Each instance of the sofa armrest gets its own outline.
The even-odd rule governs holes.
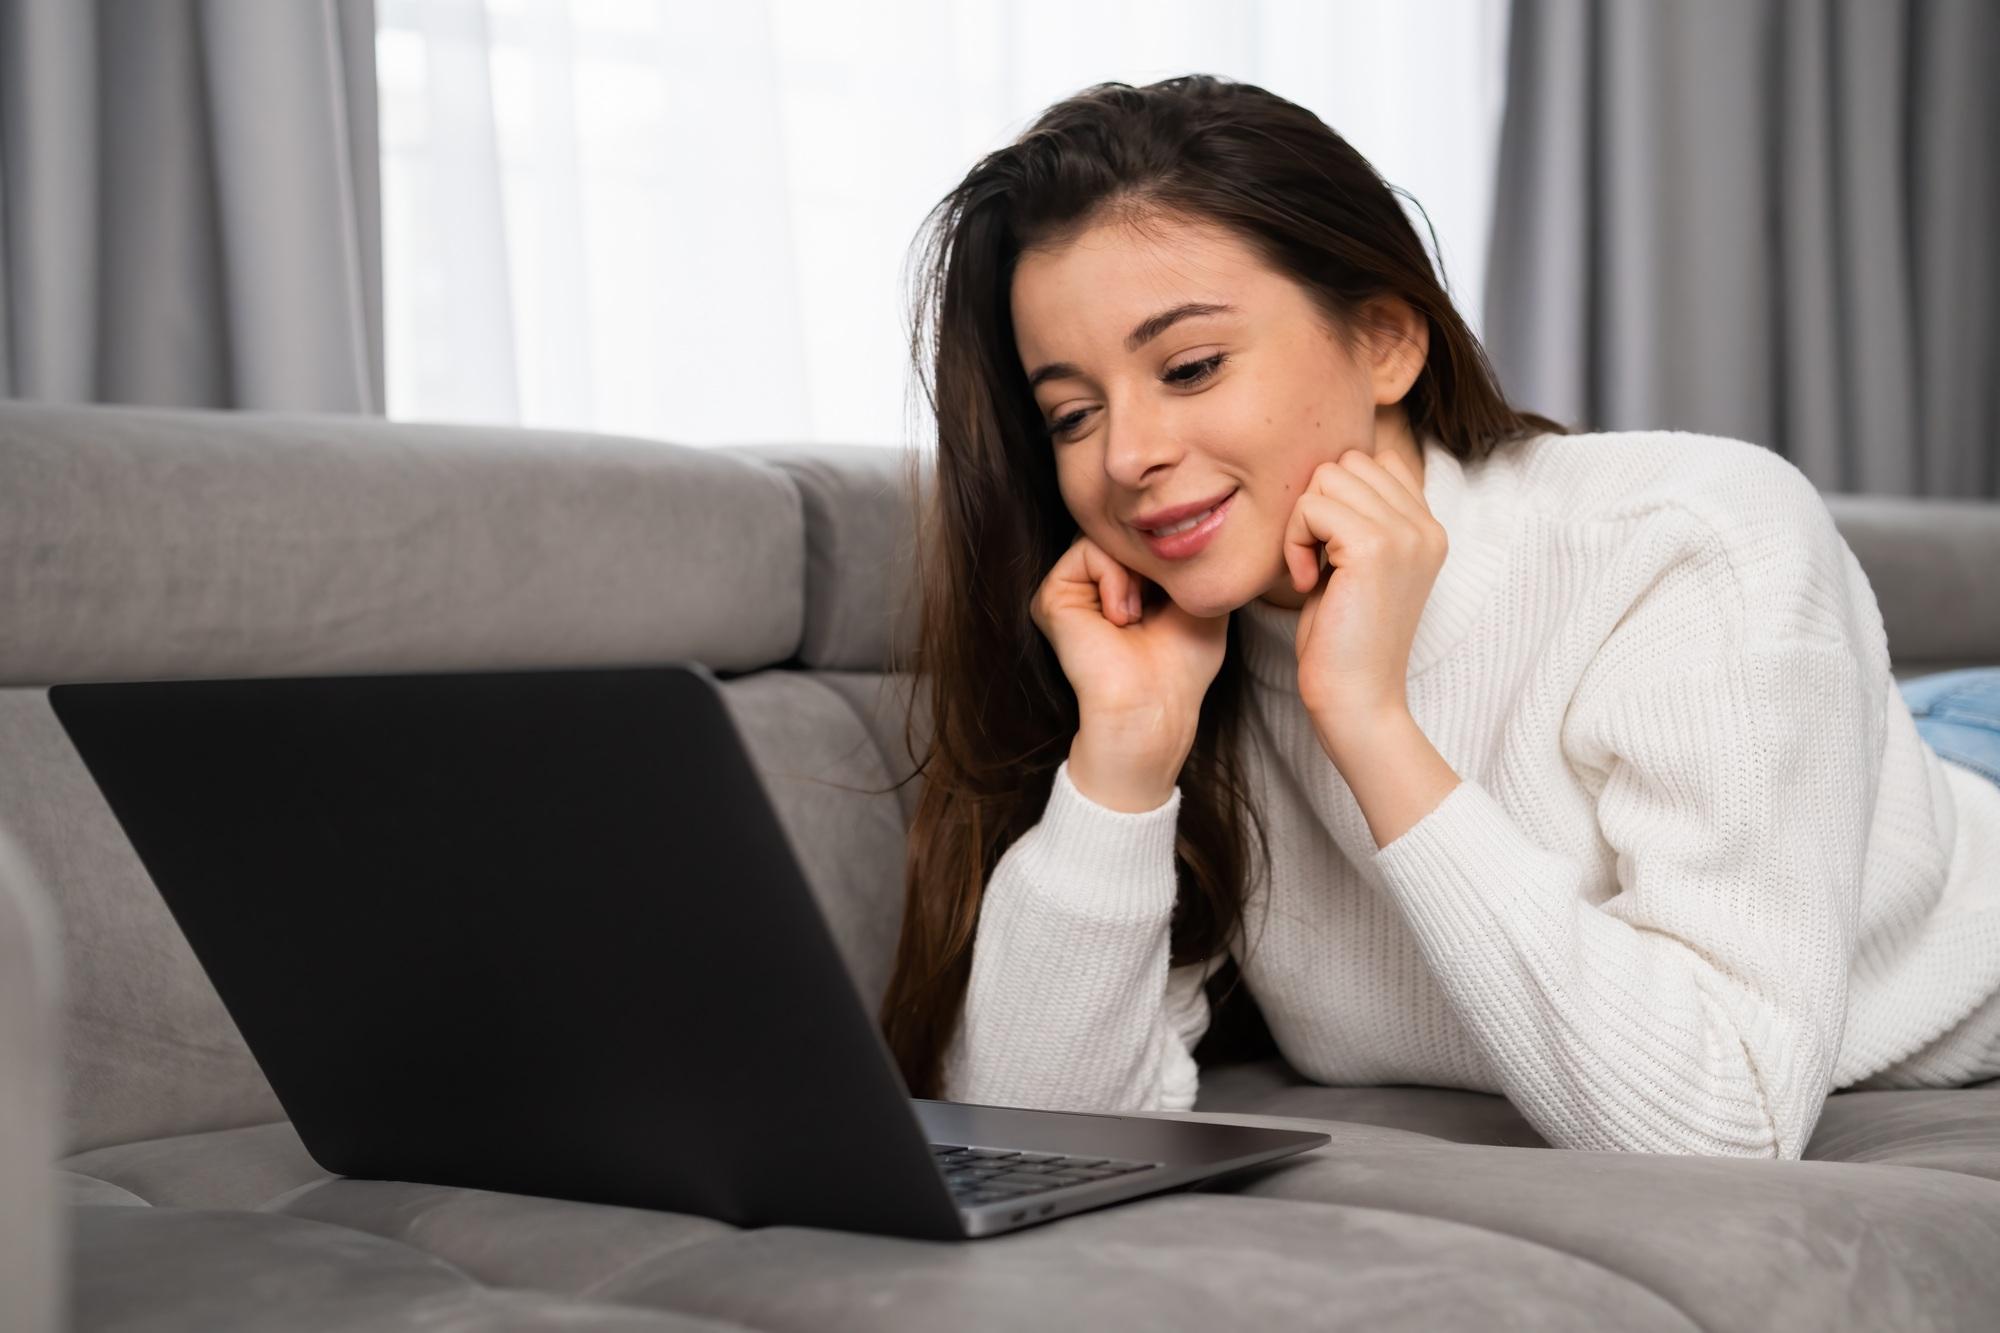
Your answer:
[[[66,1233],[53,1163],[58,1147],[61,1077],[59,1033],[61,967],[52,908],[12,839],[0,830],[0,1327],[25,1333],[50,1333],[66,1325],[63,1316]]]
[[[1995,594],[1994,571],[2000,568],[2000,503],[1984,500],[1829,493],[1823,497],[1841,535],[1864,570],[1880,607],[1891,656],[1899,674],[2000,663],[2000,595]]]

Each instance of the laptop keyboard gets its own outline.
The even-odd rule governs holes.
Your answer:
[[[956,1202],[964,1204],[983,1204],[1040,1193],[1068,1185],[1107,1179],[1149,1169],[1160,1164],[1101,1157],[1071,1156],[949,1144],[932,1143],[930,1147]]]

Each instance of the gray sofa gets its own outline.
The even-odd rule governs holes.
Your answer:
[[[604,436],[312,416],[0,403],[0,1218],[0,1328],[76,1330],[1146,1328],[1992,1329],[2000,1324],[2000,1088],[1835,1094],[1799,1163],[1552,1150],[1503,1099],[1454,1089],[1306,1085],[1232,1008],[1204,1041],[1198,1116],[1325,1130],[1332,1143],[1286,1163],[986,1241],[950,1244],[782,1226],[745,1230],[700,1217],[403,1182],[332,1178],[308,1156],[46,704],[57,681],[703,661],[719,673],[860,990],[872,1001],[885,988],[900,907],[903,835],[917,795],[903,733],[908,677],[884,668],[909,633],[902,461],[893,448],[776,445],[710,450]],[[2000,505],[1833,496],[1828,504],[1877,588],[1899,674],[2000,661]]]

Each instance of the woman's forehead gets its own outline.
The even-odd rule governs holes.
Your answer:
[[[1186,303],[1229,307],[1239,317],[1272,306],[1278,280],[1241,241],[1213,229],[1189,230],[1173,236],[1117,235],[1107,228],[1083,235],[1061,248],[1025,253],[1015,271],[1011,294],[1013,323],[1024,361],[1042,360],[1086,347],[1119,349],[1141,323],[1161,312]]]
[[[1239,279],[1246,271],[1262,268],[1256,253],[1239,237],[1221,226],[1197,220],[1158,217],[1144,220],[1110,220],[1094,226],[1059,243],[1022,251],[1015,268],[1014,285],[1017,299],[1025,287],[1038,294],[1041,288],[1060,289],[1083,278],[1158,285],[1161,289],[1147,294],[1153,297],[1170,294],[1169,287]]]

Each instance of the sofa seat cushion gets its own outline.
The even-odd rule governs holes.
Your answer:
[[[1534,1311],[1539,1328],[1692,1329],[1688,1319],[1654,1294],[1587,1261],[1505,1234],[1402,1211],[1179,1191],[971,1245],[782,1226],[744,1229],[705,1218],[456,1187],[331,1177],[317,1171],[284,1124],[95,1150],[64,1161],[78,1190],[128,1189],[159,1207],[78,1204],[74,1281],[87,1294],[76,1329],[110,1326],[149,1290],[147,1328],[334,1327],[342,1317],[372,1328],[364,1313],[272,1307],[251,1291],[237,1323],[231,1292],[256,1285],[337,1289],[339,1265],[397,1293],[430,1319],[448,1300],[443,1272],[474,1283],[599,1306],[625,1306],[762,1329],[1145,1326],[1169,1329],[1320,1324],[1332,1311],[1362,1327],[1483,1330],[1494,1307]],[[458,1288],[468,1327],[541,1327],[507,1322]],[[234,1208],[175,1208],[167,1199],[224,1199]],[[325,1232],[388,1247],[343,1250]],[[259,1229],[286,1220],[314,1230],[290,1232]],[[253,1203],[253,1197],[289,1180],[299,1182]]]
[[[123,1187],[93,1176],[60,1169],[56,1172],[56,1187],[59,1197],[65,1197],[72,1204],[146,1207],[151,1206],[147,1200]]]
[[[72,1181],[71,1202],[84,1202],[97,1191],[84,1180],[112,1186],[150,1204],[193,1208],[252,1209],[307,1182],[332,1178],[311,1158],[289,1120],[272,1123],[182,1135],[91,1149],[62,1159],[57,1165],[79,1179]]]
[[[1247,1113],[1380,1126],[1457,1143],[1525,1147],[1550,1146],[1505,1097],[1467,1090],[1401,1085],[1338,1087],[1315,1084],[1297,1074],[1280,1056],[1203,1069],[1196,1111]],[[1846,1091],[1829,1096],[1803,1156],[1805,1160],[1931,1167],[2000,1182],[2000,1080],[1988,1080],[1968,1088]]]
[[[576,1295],[587,1293],[633,1265],[738,1233],[733,1224],[688,1214],[414,1182],[332,1178],[305,1185],[266,1204],[264,1210],[346,1227],[412,1245],[485,1282]]]
[[[359,1329],[435,1333],[548,1330],[569,1333],[720,1333],[741,1327],[722,1321],[625,1305],[586,1302],[545,1292],[489,1287],[421,1249],[343,1227],[252,1210],[82,1205],[71,1208],[71,1333],[138,1328],[161,1333],[312,1333]]]
[[[1656,1292],[1704,1329],[1987,1328],[2000,1301],[2000,1183],[1956,1171],[1871,1163],[1754,1160],[1644,1153],[1594,1152],[1454,1143],[1402,1128],[1229,1110],[1157,1114],[1329,1132],[1333,1142],[1279,1163],[1232,1173],[1195,1188],[1252,1197],[1382,1208],[1488,1228],[1588,1260]]]
[[[1572,1256],[1503,1234],[1394,1210],[1185,1192],[1172,1193],[973,1243],[933,1242],[792,1226],[741,1228],[683,1215],[401,1182],[337,1180],[307,1186],[272,1207],[408,1243],[494,1285],[527,1285],[586,1300],[684,1312],[765,1329],[809,1331],[837,1328],[1144,1328],[1197,1330],[1318,1326],[1334,1314],[1355,1328],[1484,1329],[1494,1307],[1534,1312],[1538,1328],[1690,1329],[1694,1325],[1653,1293]]]
[[[1957,1172],[2000,1182],[2000,1081],[1988,1081],[1970,1088],[1861,1091],[1843,1092],[1828,1098],[1805,1154],[1809,1159],[1861,1163],[1885,1163]]]
[[[1152,1198],[975,1243],[953,1244],[783,1226],[746,1229],[687,1215],[416,1183],[338,1178],[317,1169],[286,1123],[93,1150],[65,1160],[76,1194],[128,1207],[79,1204],[76,1214],[101,1214],[242,1209],[373,1237],[442,1263],[471,1282],[612,1306],[636,1306],[766,1329],[883,1326],[954,1326],[1141,1324],[1163,1327],[1300,1326],[1331,1310],[1365,1327],[1483,1327],[1495,1308],[1527,1312],[1537,1326],[1761,1328],[1981,1327],[2000,1304],[2000,1182],[1985,1175],[2000,1139],[2000,1088],[1838,1094],[1813,1142],[1826,1158],[1789,1163],[1545,1148],[1499,1097],[1440,1088],[1328,1088],[1297,1084],[1279,1062],[1214,1069],[1200,1110],[1179,1115],[1325,1131],[1334,1141],[1305,1154]],[[1322,1109],[1326,1115],[1278,1115],[1209,1104],[1231,1098]],[[96,1283],[97,1260],[82,1253],[77,1281]]]
[[[753,1229],[635,1266],[592,1290],[592,1298],[675,1308],[798,1333],[831,1328],[1097,1329],[1132,1328],[1209,1333],[1218,1328],[1490,1330],[1496,1311],[1509,1311],[1535,1329],[1693,1330],[1687,1317],[1644,1287],[1570,1255],[1496,1232],[1394,1210],[1175,1191],[973,1243],[928,1242],[791,1227]]]

